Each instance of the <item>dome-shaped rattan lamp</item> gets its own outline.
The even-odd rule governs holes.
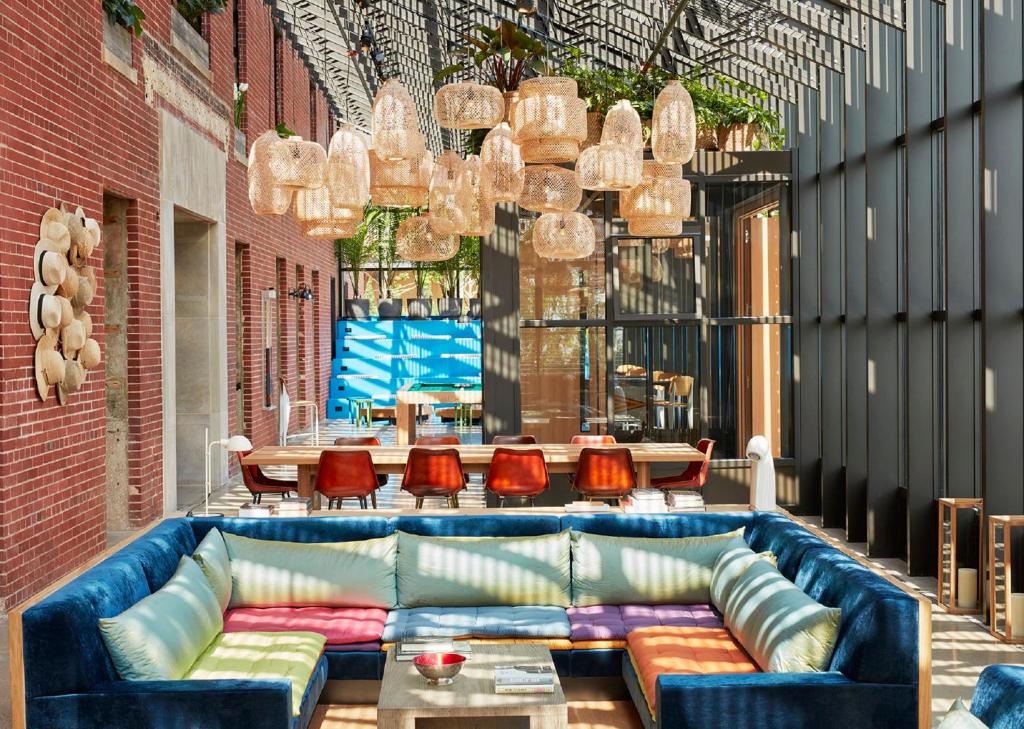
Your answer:
[[[642,150],[644,145],[642,125],[638,112],[628,100],[623,99],[617,102],[608,112],[605,118],[601,136],[601,142],[622,145],[630,149]]]
[[[278,141],[279,137],[275,131],[268,131],[258,137],[251,145],[248,160],[248,193],[251,206],[255,214],[263,216],[283,215],[287,212],[292,202],[293,192],[292,188],[284,188],[274,185],[269,171],[269,151],[271,146]]]
[[[682,220],[663,218],[640,218],[628,220],[628,231],[630,235],[647,237],[658,236],[676,236],[682,234]]]
[[[522,191],[524,179],[524,166],[519,145],[513,141],[511,127],[503,122],[489,132],[482,143],[480,155],[482,161],[489,166],[492,178],[491,185],[495,202],[516,202]]]
[[[559,163],[573,161],[578,157],[580,145],[587,139],[586,102],[577,96],[576,81],[567,78],[542,76],[523,81],[519,89],[519,99],[510,118],[514,141],[520,144],[523,161],[530,163]]]
[[[429,194],[430,222],[435,233],[443,235],[456,234],[465,224],[464,213],[459,205],[457,197],[457,186],[460,174],[464,166],[462,158],[455,151],[447,150],[435,160]]]
[[[348,237],[352,235],[363,217],[363,208],[340,207],[332,205],[332,191],[328,185],[314,190],[300,190],[295,193],[294,216],[307,237],[322,238]]]
[[[362,211],[369,200],[369,185],[370,179],[368,151],[362,135],[351,124],[343,123],[333,136],[329,145],[327,167],[327,183],[331,193],[332,202],[335,207],[345,207]]]
[[[664,163],[684,164],[690,161],[694,154],[697,134],[696,117],[692,100],[684,86],[678,81],[670,81],[659,94],[655,102],[652,118],[652,136],[651,143],[653,156],[658,161]]]
[[[396,235],[396,252],[402,259],[419,262],[431,262],[449,260],[458,252],[460,241],[459,236],[434,233],[430,221],[430,214],[409,217],[399,224]]]
[[[304,141],[301,137],[293,136],[286,139],[279,138],[269,146],[268,161],[270,178],[275,186],[294,189],[315,189],[323,186],[325,179],[327,156],[325,150],[316,142]]]
[[[593,222],[583,213],[569,212],[567,213],[547,213],[540,216],[534,224],[531,236],[532,244],[537,255],[547,259],[570,260],[588,257],[594,252],[596,244],[596,236]]]
[[[471,155],[464,162],[458,178],[456,200],[463,214],[463,224],[458,231],[463,236],[489,236],[495,225],[495,206],[491,183],[492,173],[488,165],[482,162],[478,155]]]
[[[623,191],[638,185],[642,179],[642,147],[634,149],[620,144],[603,142],[598,145],[586,148],[581,152],[576,164],[576,170],[581,188],[596,191]]]
[[[372,127],[373,147],[380,159],[387,160],[408,159],[419,155],[425,150],[425,141],[420,128],[415,104],[411,96],[401,82],[396,79],[388,79],[375,96],[372,112]]]
[[[576,211],[582,200],[582,191],[575,171],[551,165],[526,166],[524,173],[524,184],[519,199],[519,205],[526,210],[543,213]]]
[[[377,156],[375,150],[371,150],[369,155],[370,167],[370,185],[371,199],[374,204],[384,207],[420,207],[426,205],[433,164],[433,158],[429,150],[424,150],[414,157],[395,160],[383,160]]]
[[[654,178],[644,177],[640,184],[623,192],[620,198],[620,215],[629,220],[644,218],[668,218],[682,220],[690,215],[690,183],[685,179],[658,177]]]
[[[459,82],[447,84],[437,91],[434,97],[434,118],[441,127],[455,129],[471,129],[492,128],[501,123],[504,117],[505,105],[502,94],[496,87],[470,82]]]

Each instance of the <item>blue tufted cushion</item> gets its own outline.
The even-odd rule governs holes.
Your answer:
[[[382,516],[363,517],[279,518],[197,517],[188,520],[197,540],[202,540],[210,529],[216,527],[223,532],[256,539],[310,543],[364,540],[388,536],[394,532],[393,519]]]
[[[389,614],[382,637],[383,642],[388,643],[414,637],[441,638],[475,637],[480,638],[569,638],[570,625],[565,609],[553,606],[498,606],[477,608],[467,607],[429,607],[394,610]]]
[[[139,561],[145,574],[151,592],[158,590],[173,576],[177,569],[181,557],[192,554],[198,543],[192,530],[185,519],[176,518],[166,520],[123,548],[117,555],[133,557]]]
[[[394,520],[396,530],[422,536],[535,536],[559,533],[562,529],[557,516],[539,515],[509,515],[500,517],[488,516],[399,516]]]
[[[991,665],[982,670],[971,705],[971,712],[988,725],[990,729],[1024,729],[1024,666],[998,665]]]

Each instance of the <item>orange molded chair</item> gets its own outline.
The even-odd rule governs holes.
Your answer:
[[[266,476],[257,465],[247,465],[243,463],[243,458],[249,455],[252,451],[240,451],[236,453],[242,473],[244,484],[251,494],[253,503],[261,503],[262,495],[266,493],[278,493],[283,498],[290,493],[298,491],[297,481],[277,479]]]
[[[465,480],[458,449],[427,449],[414,447],[410,449],[401,488],[415,497],[415,508],[421,509],[425,497],[442,497],[446,499],[449,507],[458,509],[458,492],[465,488]]]
[[[612,445],[618,443],[614,435],[583,435],[573,435],[570,441],[570,445]]]
[[[701,489],[707,481],[712,453],[716,441],[705,438],[699,441],[696,448],[705,455],[703,460],[690,462],[683,472],[675,476],[659,477],[651,480],[654,487],[666,490],[671,489]]]
[[[627,495],[637,486],[634,465],[630,450],[626,448],[583,448],[580,453],[572,487],[586,499],[613,500],[618,504],[620,498]]]
[[[415,446],[459,445],[461,442],[458,436],[450,435],[445,436],[422,436],[417,438],[415,442]]]
[[[362,508],[367,509],[367,496],[372,498],[373,508],[376,508],[376,490],[379,486],[370,451],[323,451],[320,456],[315,486],[316,490],[328,499],[328,509],[332,508],[336,501],[340,509],[343,498],[357,498]]]
[[[485,489],[495,494],[498,499],[498,506],[501,507],[505,498],[514,497],[527,500],[530,506],[535,506],[535,498],[549,488],[550,482],[544,454],[541,449],[522,449],[496,448],[493,453],[485,483]]]
[[[536,437],[532,435],[495,435],[492,440],[492,445],[531,445],[536,444]]]
[[[381,442],[377,437],[371,436],[352,436],[348,437],[339,437],[335,439],[334,446],[356,446],[381,447]],[[377,480],[380,487],[386,486],[389,478],[387,474],[377,474]],[[371,494],[374,508],[376,508],[376,493]]]

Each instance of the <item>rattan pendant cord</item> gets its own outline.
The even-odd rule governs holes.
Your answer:
[[[514,141],[520,144],[523,161],[529,163],[560,163],[574,161],[579,153],[580,145],[587,139],[587,123],[586,102],[578,97],[576,82],[572,79],[542,76],[523,81],[519,89],[519,99],[512,113],[511,120]]]
[[[369,152],[370,170],[370,185],[371,199],[374,204],[384,207],[420,207],[426,206],[433,165],[433,158],[429,150],[424,150],[414,157],[395,160],[384,160],[377,157],[375,149]]]
[[[374,100],[372,112],[372,135],[373,147],[380,159],[387,161],[418,157],[425,149],[425,141],[419,126],[415,103],[401,82],[395,79],[388,79],[378,92]]]
[[[435,233],[432,227],[429,213],[408,218],[399,223],[396,235],[396,252],[402,259],[418,262],[432,262],[449,260],[458,252],[460,243],[459,236]]]
[[[331,139],[328,152],[327,171],[327,181],[334,207],[345,208],[362,211],[369,200],[370,193],[369,188],[370,180],[368,150],[362,136],[351,124],[343,123]]]
[[[537,255],[543,258],[561,260],[572,260],[588,257],[594,252],[596,245],[596,236],[593,223],[585,214],[574,212],[566,213],[547,213],[540,216],[534,224],[531,235],[533,247]]]
[[[655,159],[662,163],[685,164],[691,160],[695,152],[697,135],[696,118],[692,98],[679,81],[670,81],[659,94],[655,102],[652,118],[652,152]]]
[[[459,176],[464,166],[463,160],[455,151],[447,150],[438,157],[434,165],[429,194],[430,222],[434,233],[445,235],[456,234],[465,224],[464,213],[457,200],[457,187]]]
[[[326,152],[317,142],[305,141],[296,135],[285,139],[279,138],[270,145],[268,157],[270,178],[275,186],[296,189],[315,189],[324,185],[327,160]]]
[[[471,155],[464,162],[458,178],[456,200],[464,215],[463,224],[458,231],[461,235],[486,237],[492,233],[495,225],[495,204],[490,179],[492,174],[489,166],[483,163],[478,155]]]
[[[503,122],[489,132],[482,143],[480,155],[482,162],[489,166],[491,173],[491,184],[495,202],[516,202],[522,192],[524,181],[524,166],[519,145],[513,141],[511,127]]]
[[[447,84],[437,91],[434,97],[433,111],[435,120],[441,127],[453,129],[471,129],[492,128],[502,122],[505,112],[505,103],[501,92],[495,87],[472,82],[458,82]]]
[[[280,138],[275,131],[268,131],[257,138],[251,146],[248,161],[248,193],[251,206],[255,214],[263,216],[284,215],[291,205],[293,194],[292,189],[275,186],[269,170],[269,148]]]
[[[582,190],[574,171],[551,165],[538,165],[536,166],[527,166],[524,171],[524,184],[519,199],[519,205],[526,210],[543,213],[576,211],[582,201]]]

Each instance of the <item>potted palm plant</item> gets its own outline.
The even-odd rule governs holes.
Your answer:
[[[362,273],[368,262],[372,259],[373,251],[367,240],[367,228],[364,221],[352,237],[335,240],[335,254],[340,263],[352,272],[354,297],[346,300],[344,304],[345,318],[362,319],[369,317],[369,299],[363,297],[365,290]]]

